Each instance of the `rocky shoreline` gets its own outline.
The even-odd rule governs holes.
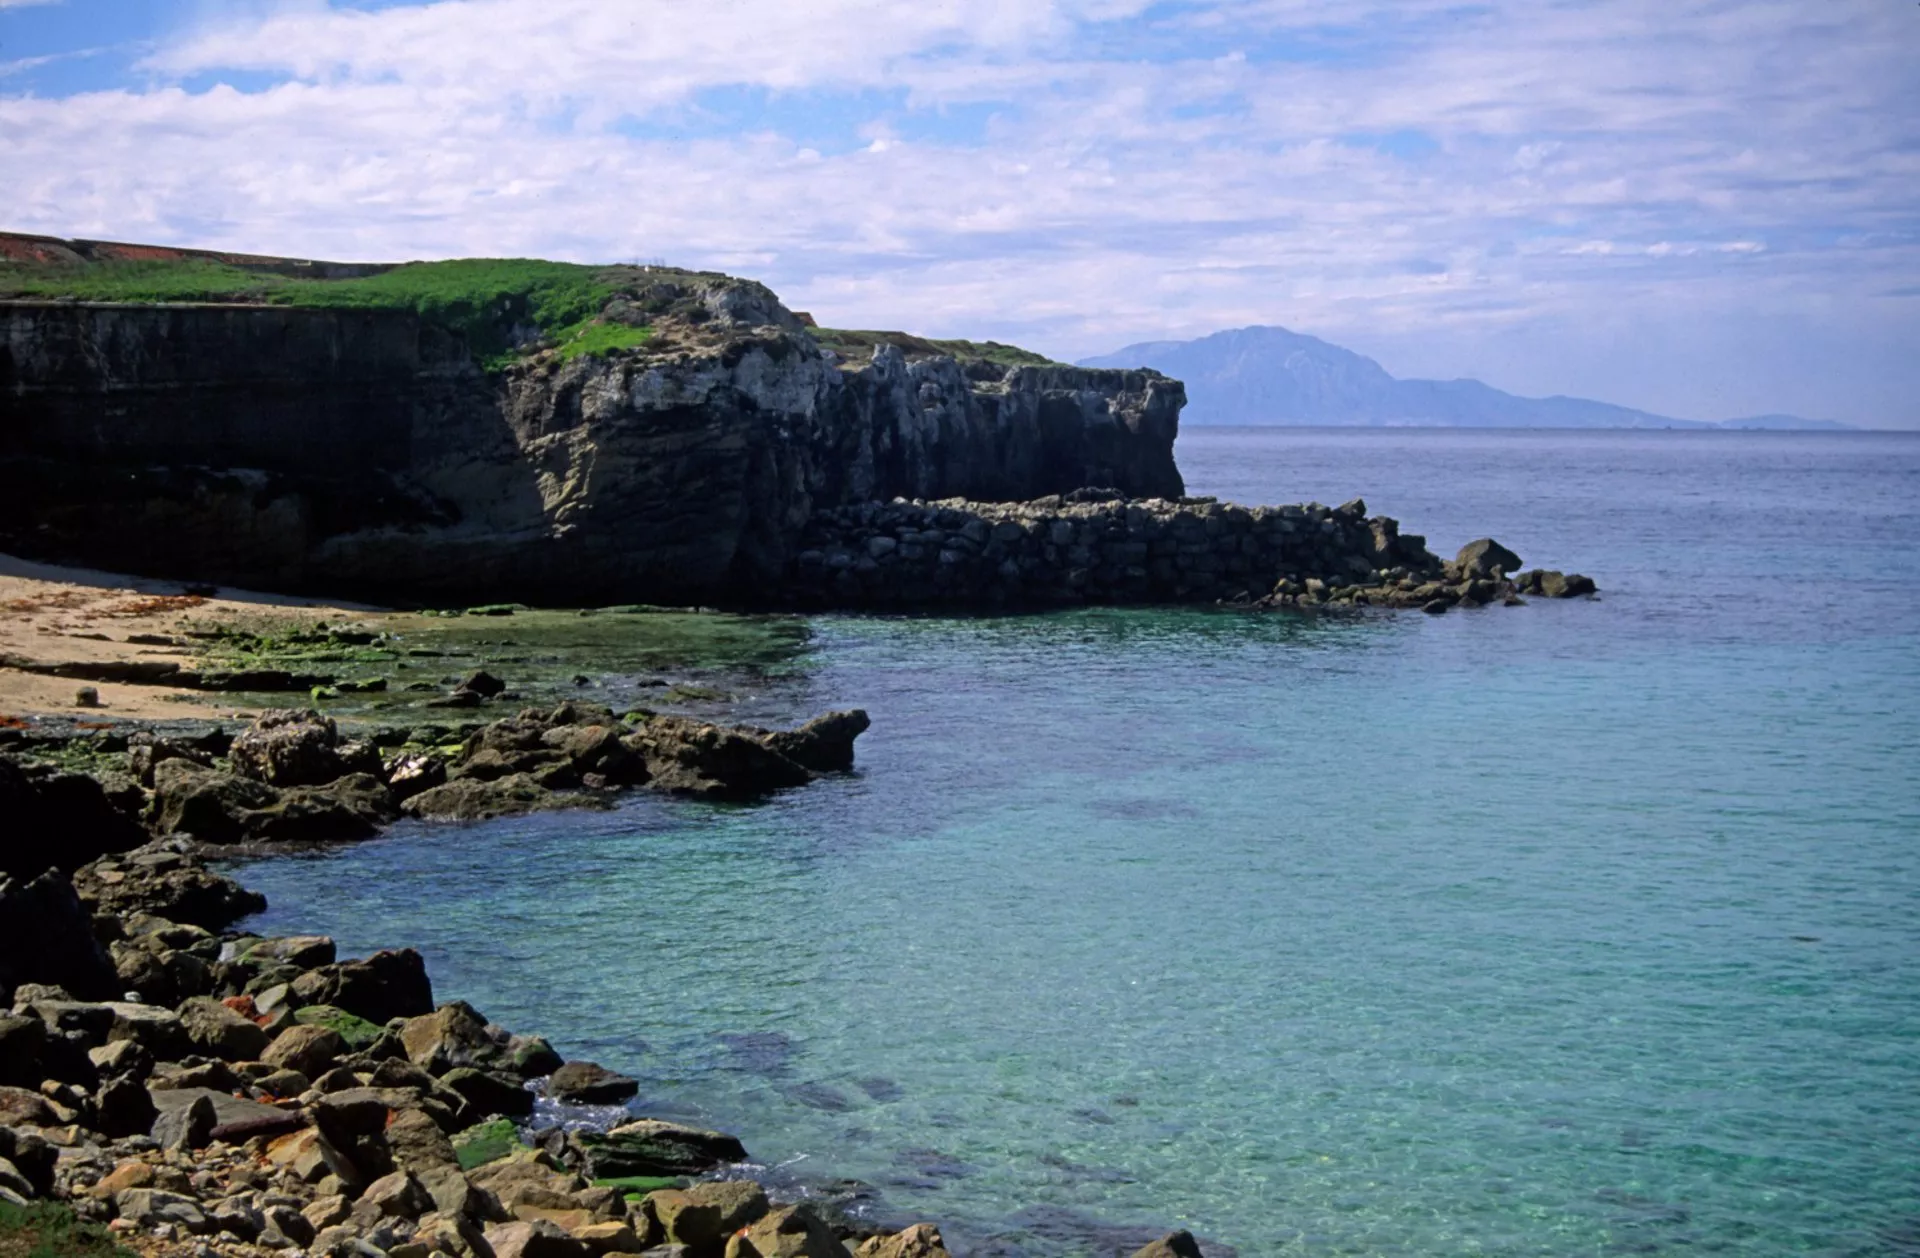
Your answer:
[[[1418,608],[1430,612],[1519,601],[1523,593],[1565,599],[1596,592],[1591,578],[1548,570],[1521,571],[1521,558],[1491,539],[1472,541],[1449,562],[1433,555],[1420,535],[1403,533],[1390,516],[1368,516],[1365,501],[1249,508],[1204,497],[1131,498],[1115,490],[1084,489],[1027,502],[896,500],[837,508],[813,516],[772,602],[780,606],[900,610],[940,607],[976,610],[1102,604],[1134,605],[1214,603],[1263,608],[1337,605]]]
[[[364,837],[397,812],[466,818],[541,807],[600,804],[623,788],[742,800],[849,768],[864,713],[834,713],[781,733],[659,716],[620,722],[609,710],[564,704],[475,726],[455,747],[381,755],[314,712],[268,712],[236,738],[171,739],[146,729],[125,738],[123,775],[47,771],[0,753],[0,808],[18,819],[0,882],[0,1088],[0,1206],[53,1200],[140,1253],[201,1258],[428,1258],[589,1258],[614,1252],[685,1258],[940,1258],[948,1251],[933,1225],[884,1230],[823,1196],[783,1202],[743,1175],[747,1152],[734,1137],[635,1115],[597,1126],[555,1121],[569,1105],[623,1106],[638,1084],[592,1062],[568,1061],[540,1036],[511,1034],[462,1002],[438,1002],[421,956],[405,947],[343,961],[325,936],[263,939],[234,929],[266,901],[205,862],[246,849]],[[1143,1258],[1202,1254],[1192,1236],[1175,1232],[1139,1251]],[[33,742],[11,730],[15,755]]]

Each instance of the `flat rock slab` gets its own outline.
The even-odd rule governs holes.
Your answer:
[[[216,1123],[210,1138],[217,1140],[245,1139],[255,1135],[268,1135],[292,1131],[307,1125],[297,1113],[206,1088],[149,1090],[155,1106],[161,1114],[184,1109],[201,1097],[208,1098],[214,1107]]]

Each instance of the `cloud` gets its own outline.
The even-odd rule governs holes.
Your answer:
[[[1321,0],[1230,0],[1207,6],[993,0],[878,6],[859,0],[658,0],[643,7],[571,0],[447,0],[367,11],[296,4],[212,20],[160,41],[125,88],[56,98],[0,95],[0,169],[20,228],[357,258],[532,253],[588,259],[650,257],[751,272],[831,322],[1022,339],[1062,356],[1251,322],[1284,323],[1357,344],[1438,346],[1470,361],[1483,344],[1540,343],[1542,355],[1502,358],[1505,386],[1552,393],[1609,358],[1564,332],[1632,317],[1671,326],[1666,362],[1649,362],[1631,402],[1685,415],[1710,396],[1690,381],[1742,377],[1737,338],[1716,338],[1712,364],[1688,356],[1689,337],[1707,321],[1820,316],[1826,329],[1914,326],[1913,302],[1888,298],[1890,277],[1920,277],[1920,91],[1899,54],[1907,16],[1873,0],[1725,5],[1715,0],[1359,4]],[[1735,410],[1810,409],[1861,419],[1884,398],[1920,396],[1920,371],[1892,381],[1883,365],[1864,383],[1836,367],[1790,398],[1753,396]]]

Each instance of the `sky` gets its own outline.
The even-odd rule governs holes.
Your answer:
[[[0,0],[0,229],[350,260],[501,256],[666,263],[753,276],[826,324],[1011,341],[1066,359],[1255,323],[1284,325],[1371,355],[1399,376],[1476,377],[1516,393],[1582,395],[1690,419],[1786,412],[1880,427],[1920,427],[1920,9],[1909,0],[936,0],[889,3],[810,0]]]

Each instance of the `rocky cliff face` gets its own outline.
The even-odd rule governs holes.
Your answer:
[[[679,284],[681,322],[659,323],[647,348],[564,361],[551,353],[493,376],[480,371],[459,338],[405,313],[248,306],[160,306],[17,302],[0,305],[0,491],[8,495],[0,546],[22,553],[181,578],[404,601],[748,601],[790,562],[805,524],[820,509],[895,496],[1019,500],[1096,484],[1143,496],[1182,492],[1171,452],[1184,395],[1179,383],[1153,373],[915,358],[884,345],[862,364],[839,363],[761,286],[704,276]]]

